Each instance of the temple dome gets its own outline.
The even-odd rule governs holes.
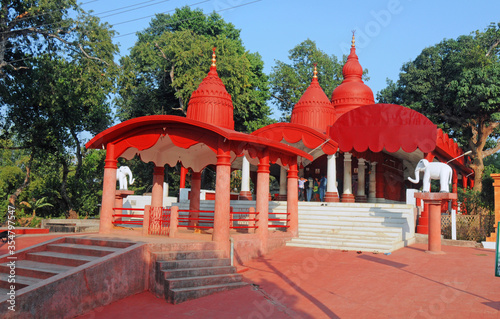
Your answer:
[[[314,69],[314,74],[311,83],[300,99],[295,105],[292,111],[291,123],[305,125],[313,128],[321,132],[326,132],[328,126],[333,124],[336,118],[335,111],[328,98],[319,84],[317,76],[317,69],[315,64]]]
[[[337,118],[349,111],[358,107],[374,103],[374,96],[372,90],[362,81],[363,70],[359,62],[354,43],[354,34],[353,37],[349,56],[343,68],[343,74],[344,80],[333,92],[331,102],[335,109],[337,116]]]
[[[219,77],[216,68],[215,47],[212,58],[212,64],[209,72],[200,84],[197,89],[193,92],[189,102],[186,117],[192,119],[229,129],[234,130],[233,106],[231,96],[227,91],[222,81]]]

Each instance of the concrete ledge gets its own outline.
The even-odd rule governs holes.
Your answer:
[[[442,235],[441,238],[441,244],[444,245],[449,246],[470,247],[481,248],[483,247],[481,243],[478,243],[474,241],[458,240],[444,239]],[[415,243],[420,244],[428,244],[428,235],[426,234],[420,234],[416,233],[415,235],[415,239],[416,239]]]

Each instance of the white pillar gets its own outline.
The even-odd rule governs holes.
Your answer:
[[[326,192],[338,193],[338,191],[336,183],[336,154],[332,154],[327,156],[327,187]]]
[[[280,167],[280,177],[279,196],[278,200],[283,201],[285,201],[287,198],[287,171],[285,167],[281,166]]]
[[[250,165],[248,159],[244,156],[243,155],[242,162],[242,167],[241,171],[242,177],[241,184],[241,188],[239,196],[240,201],[241,200],[252,200],[252,195],[250,191]]]
[[[366,202],[365,185],[365,159],[359,158],[358,161],[358,185],[357,189],[356,200],[360,202]]]
[[[250,192],[250,164],[246,156],[243,156],[242,165],[242,177],[241,188],[241,192]]]
[[[324,197],[325,202],[337,202],[339,201],[337,185],[336,168],[336,154],[332,154],[327,156],[327,186],[326,190],[325,199]]]
[[[345,153],[344,154],[344,187],[342,197],[342,202],[354,202],[354,196],[352,193],[352,175],[351,171],[352,159],[352,154],[347,152]]]
[[[371,162],[370,165],[371,165],[369,179],[369,189],[368,202],[373,203],[377,202],[376,197],[376,166],[377,162]]]

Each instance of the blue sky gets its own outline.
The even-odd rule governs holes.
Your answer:
[[[307,1],[293,0],[212,0],[208,1],[198,0],[187,1],[181,0],[123,0],[119,1],[101,0],[83,0],[83,9],[92,10],[103,20],[110,23],[119,34],[114,40],[120,44],[121,55],[126,55],[136,40],[135,32],[140,31],[147,27],[152,15],[159,13],[172,13],[175,8],[187,5],[201,9],[206,13],[217,11],[226,21],[234,24],[241,32],[242,39],[247,50],[260,53],[265,64],[265,72],[269,73],[277,60],[287,62],[288,51],[307,38],[314,40],[319,48],[328,54],[333,54],[340,58],[347,53],[351,38],[351,31],[356,30],[356,46],[361,66],[368,69],[370,79],[367,83],[375,94],[386,86],[386,78],[397,80],[400,68],[404,63],[413,59],[426,47],[431,46],[447,38],[453,38],[486,28],[490,22],[500,22],[500,1],[496,0],[469,1],[459,0],[452,1],[404,0],[361,0],[343,1],[311,0]]]

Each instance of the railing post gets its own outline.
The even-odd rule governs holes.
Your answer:
[[[173,206],[171,207],[170,216],[170,223],[169,236],[170,238],[174,238],[176,235],[178,228],[178,210],[179,210],[178,206]]]
[[[149,229],[150,213],[151,209],[150,211],[151,206],[149,205],[145,205],[144,211],[143,222],[142,235],[145,236],[149,235]]]

